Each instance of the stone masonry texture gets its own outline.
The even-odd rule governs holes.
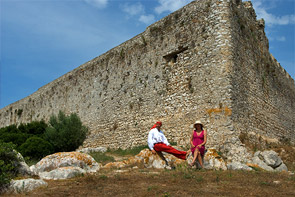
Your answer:
[[[208,142],[206,146],[221,151],[228,161],[246,161],[251,157],[242,141],[241,136],[246,136],[253,143],[271,142],[295,144],[295,88],[294,81],[269,52],[268,40],[264,34],[264,19],[256,20],[256,15],[251,3],[238,0],[204,0],[193,2],[146,28],[144,32],[86,63],[41,88],[31,95],[0,110],[0,127],[43,119],[47,122],[51,115],[63,110],[66,114],[77,113],[85,125],[89,127],[90,133],[82,147],[94,147],[101,146],[113,148],[126,148],[146,144],[147,136],[151,126],[157,121],[163,121],[163,130],[169,141],[184,146],[188,146],[193,124],[197,119],[202,121],[208,133]]]

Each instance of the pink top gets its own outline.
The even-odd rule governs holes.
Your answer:
[[[193,138],[193,144],[196,146],[203,143],[204,141],[204,131],[203,129],[199,135],[194,129]],[[198,146],[199,152],[200,150],[201,155],[204,155],[205,150],[205,146],[203,144],[200,149]],[[194,154],[194,152],[197,147],[193,147],[195,148],[191,148],[192,153]]]

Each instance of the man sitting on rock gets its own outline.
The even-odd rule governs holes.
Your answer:
[[[174,148],[170,145],[167,139],[164,135],[162,131],[160,129],[162,125],[162,123],[160,122],[156,122],[156,123],[151,129],[148,135],[148,145],[153,154],[160,153],[162,152],[160,151],[166,152],[173,155],[178,158],[185,160],[188,153],[189,152],[184,151],[181,151]],[[160,156],[162,155],[161,153]]]

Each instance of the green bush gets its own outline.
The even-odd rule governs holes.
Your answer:
[[[34,136],[43,137],[45,131],[47,127],[47,125],[44,120],[40,121],[34,121],[30,123],[25,124],[21,124],[17,127],[15,124],[0,129],[0,139],[3,141],[8,143],[11,142],[16,145],[17,150],[18,148],[18,147],[25,143],[27,139]]]
[[[15,148],[13,144],[11,143],[6,143],[2,141],[0,141],[0,194],[2,190],[8,183],[9,183],[12,178],[16,176],[17,172],[17,168],[19,164],[18,160],[17,153],[14,149]]]
[[[78,148],[82,144],[85,139],[88,132],[88,131],[87,127],[83,126],[81,121],[77,114],[72,113],[71,115],[67,116],[62,112],[60,111],[58,115],[58,116],[53,115],[50,117],[49,126],[48,126],[44,135],[46,140],[51,143],[54,147],[56,152],[68,151],[72,151]]]
[[[5,127],[1,128],[0,130],[0,134],[7,133],[17,133],[18,131],[18,129],[16,125],[15,124]]]
[[[20,153],[24,156],[29,157],[35,159],[40,159],[54,152],[54,147],[47,141],[39,137],[35,136],[34,137],[28,138],[25,143],[22,144],[19,148]]]
[[[43,120],[39,121],[34,121],[30,123],[25,124],[21,124],[18,126],[18,130],[22,133],[24,133],[36,135],[40,137],[45,133],[46,129],[49,126],[44,122],[46,121]]]
[[[25,143],[26,140],[30,137],[32,137],[32,135],[24,133],[4,133],[0,136],[2,141],[7,143],[11,142],[17,146],[18,147],[24,143]]]

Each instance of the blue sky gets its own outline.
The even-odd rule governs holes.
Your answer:
[[[79,66],[144,31],[146,27],[190,2],[190,0],[69,0],[0,0],[0,105],[0,109],[33,93],[39,88]],[[258,18],[264,18],[266,22],[266,33],[269,39],[270,51],[292,77],[295,78],[295,52],[294,48],[295,42],[295,0],[252,0]]]

